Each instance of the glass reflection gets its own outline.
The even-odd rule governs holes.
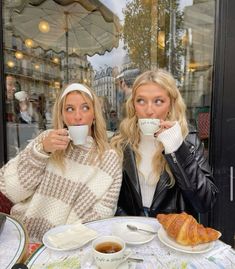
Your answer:
[[[75,81],[84,83],[94,88],[100,98],[109,131],[117,130],[119,122],[125,115],[125,102],[131,93],[132,84],[138,74],[146,70],[159,67],[169,70],[177,80],[179,88],[187,104],[189,121],[198,128],[200,137],[208,145],[209,127],[209,120],[212,80],[215,6],[215,0],[111,0],[101,0],[100,4],[109,9],[110,14],[117,16],[121,29],[115,29],[118,40],[118,47],[109,48],[103,55],[96,54],[91,57],[85,54],[79,55],[79,46],[75,44],[74,48],[69,53],[67,58],[63,42],[54,42],[53,47],[45,49],[37,44],[32,36],[24,36],[16,35],[14,22],[15,10],[28,1],[15,1],[9,4],[7,0],[4,4],[4,54],[6,86],[6,104],[8,143],[14,145],[13,149],[8,147],[8,158],[12,157],[21,149],[41,130],[51,128],[51,112],[54,101],[66,81],[71,82]],[[25,102],[24,109],[29,115],[27,124],[20,121],[22,105],[16,97],[24,91],[27,96]],[[53,35],[53,25],[48,20],[50,31],[41,35]],[[87,46],[92,46],[93,41],[86,39]],[[107,37],[104,33],[100,39],[104,41]],[[78,39],[85,39],[82,34]],[[19,51],[23,57],[18,57]],[[35,8],[40,9],[40,4]]]

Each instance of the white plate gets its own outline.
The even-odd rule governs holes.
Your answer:
[[[64,248],[60,248],[56,247],[53,245],[51,243],[48,239],[49,234],[50,235],[54,235],[55,234],[64,232],[71,228],[72,228],[73,225],[60,225],[62,226],[58,226],[51,229],[45,233],[42,239],[43,244],[48,248],[53,249],[51,250],[62,251],[74,250],[83,246],[89,242],[97,237],[97,235],[83,242],[83,244],[82,245],[79,241],[78,244],[78,245],[72,247]]]
[[[0,215],[6,215],[6,221],[3,228],[2,232],[0,236],[0,268],[11,269],[14,264],[18,262],[23,258],[27,243],[27,235],[24,226],[14,218],[3,213],[0,213]]]
[[[207,243],[201,244],[194,246],[187,246],[181,245],[177,243],[167,235],[167,234],[163,227],[161,227],[158,231],[158,237],[161,242],[167,246],[173,249],[181,252],[190,253],[203,253],[207,252],[213,248],[215,243],[214,241]]]
[[[135,222],[129,221],[128,222],[118,223],[114,224],[112,231],[113,235],[115,235],[121,237],[127,244],[136,245],[143,244],[148,242],[152,240],[155,236],[156,235],[140,231],[131,231],[131,230],[127,228],[127,224],[133,225],[139,228],[148,230],[153,231],[155,231],[153,227],[150,225],[139,222]]]

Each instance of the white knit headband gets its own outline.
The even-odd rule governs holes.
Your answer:
[[[77,90],[78,91],[84,92],[88,94],[93,101],[93,97],[89,89],[82,84],[78,83],[72,83],[74,84],[70,84],[64,91],[60,98],[60,100],[70,92]]]

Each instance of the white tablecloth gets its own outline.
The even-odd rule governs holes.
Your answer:
[[[133,246],[129,246],[132,250],[135,257],[143,258],[145,262],[130,265],[128,269],[162,269],[166,268],[171,269],[235,269],[235,251],[229,246],[218,240],[217,240],[213,249],[209,252],[197,254],[184,253],[171,249],[160,242],[157,236],[150,242],[145,244]],[[64,260],[70,257],[78,258],[82,264],[81,269],[95,269],[96,267],[92,264],[91,255],[91,242],[85,246],[77,250],[63,252],[53,251],[44,247],[38,250],[28,263],[29,268],[33,269],[42,268],[42,264],[46,264],[53,261]],[[102,235],[107,235],[112,234],[112,229],[113,225],[119,222],[130,221],[137,221],[152,225],[156,231],[161,226],[155,218],[135,217],[114,217],[116,218],[107,219],[93,222],[86,224],[91,228],[98,231]]]

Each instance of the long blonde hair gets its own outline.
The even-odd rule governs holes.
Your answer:
[[[97,151],[101,158],[105,150],[109,148],[108,140],[106,130],[106,124],[102,114],[101,106],[97,96],[92,89],[87,86],[84,87],[88,88],[92,96],[92,99],[89,95],[78,89],[74,90],[82,95],[86,102],[93,108],[94,112],[94,117],[95,119],[92,125],[91,130],[91,136],[93,137]],[[66,87],[57,98],[53,108],[53,117],[52,121],[54,129],[58,129],[65,128],[65,124],[63,120],[63,110],[65,103],[66,95],[62,97],[64,90],[68,87]],[[52,159],[59,165],[63,166],[64,156],[71,145],[71,142],[66,150],[61,150],[55,151],[52,155]]]
[[[167,118],[167,120],[172,121],[178,121],[182,131],[184,139],[188,133],[188,127],[186,117],[186,106],[180,93],[176,85],[176,81],[170,73],[162,69],[158,69],[153,71],[147,71],[137,77],[133,85],[132,94],[127,101],[126,106],[126,117],[121,123],[119,129],[119,134],[114,137],[111,142],[112,147],[114,147],[122,159],[123,157],[123,152],[128,144],[130,145],[135,154],[137,165],[140,163],[141,157],[138,149],[140,140],[140,130],[138,126],[138,119],[136,115],[134,104],[137,89],[142,85],[151,83],[155,83],[167,92],[169,97],[171,101],[170,108]],[[160,142],[157,148],[152,161],[152,168],[154,176],[152,181],[148,184],[155,184],[159,179],[161,174],[165,169],[169,174],[171,179],[170,186],[174,185],[175,181],[171,172],[162,154],[163,149],[164,150],[163,146]]]

